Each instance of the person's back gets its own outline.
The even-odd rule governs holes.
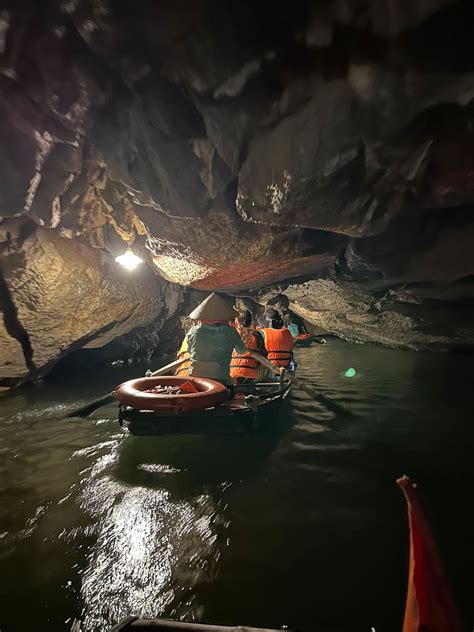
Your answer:
[[[200,323],[191,327],[186,336],[190,358],[189,376],[195,376],[206,377],[223,382],[230,382],[230,362],[233,350],[236,349],[242,353],[245,352],[245,346],[235,328],[223,323],[212,324]]]
[[[249,352],[260,352],[264,350],[263,336],[253,327],[252,320],[252,316],[249,310],[241,310],[235,321],[237,330],[246,347],[246,353],[233,352],[231,361],[230,374],[234,382],[241,383],[252,381],[256,381],[259,377],[261,365],[253,358],[249,354]]]
[[[298,328],[298,335],[304,334],[308,333],[303,319],[289,308],[280,308],[281,316],[285,326],[288,328],[293,324]]]
[[[298,325],[291,320],[290,320],[289,324],[285,325],[290,332],[293,338],[297,338],[300,334],[299,330]]]
[[[229,325],[235,314],[232,305],[227,297],[213,293],[192,311],[189,317],[197,322],[187,333],[179,354],[187,352],[189,356],[189,366],[187,370],[189,376],[210,378],[228,384],[232,384],[230,376],[230,359],[234,349],[241,353],[245,352],[245,345],[235,328]]]
[[[267,354],[267,358],[271,361],[274,366],[282,368],[288,368],[293,358],[293,335],[283,325],[283,321],[279,315],[271,320],[271,327],[264,328],[262,331],[264,337],[265,347]]]

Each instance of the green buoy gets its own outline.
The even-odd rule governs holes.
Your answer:
[[[356,375],[356,371],[355,369],[351,367],[346,370],[344,376],[345,374],[345,377],[351,378],[355,376]]]

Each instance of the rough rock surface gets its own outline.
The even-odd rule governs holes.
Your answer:
[[[23,352],[21,344],[16,339],[11,337],[2,322],[0,325],[0,330],[1,368],[2,375],[0,379],[5,378],[13,378],[23,376],[28,373],[28,369]]]
[[[181,289],[161,280],[147,268],[137,269],[132,276],[121,269],[100,251],[78,240],[67,240],[50,231],[40,228],[25,239],[15,252],[1,260],[3,271],[3,294],[9,297],[11,306],[4,305],[5,318],[11,320],[8,337],[2,329],[0,334],[7,343],[0,351],[0,380],[11,383],[41,376],[65,355],[76,349],[100,347],[136,328],[154,321],[158,329],[170,317],[176,314],[181,300]]]
[[[366,286],[333,279],[320,279],[285,287],[284,292],[290,299],[290,308],[317,328],[317,333],[326,332],[353,342],[364,342],[369,341],[392,347],[400,347],[416,350],[445,350],[453,348],[474,348],[474,333],[472,327],[472,320],[474,301],[474,285],[470,283],[455,287],[421,288],[408,288],[381,293]],[[259,297],[264,302],[274,296],[276,292],[266,292]]]
[[[35,226],[51,231],[54,244],[60,235],[72,251],[87,242],[101,259],[98,271],[130,242],[166,280],[196,288],[252,293],[274,284],[313,280],[314,295],[320,300],[320,287],[342,296],[341,310],[358,298],[360,327],[342,315],[327,325],[347,337],[412,347],[429,343],[431,331],[444,331],[444,344],[468,344],[474,326],[444,322],[458,313],[473,314],[468,289],[473,272],[474,131],[474,6],[470,0],[306,0],[292,5],[265,4],[262,0],[174,2],[88,0],[0,1],[0,242],[10,270],[25,263],[10,244],[18,239],[29,252],[28,262],[34,270]],[[0,327],[0,340],[11,347],[10,357],[21,344],[26,362],[45,367],[55,357],[53,337],[42,348],[34,334],[41,326],[41,310],[22,301],[27,290],[6,276],[13,302],[18,305],[19,321],[32,341],[33,359],[23,332],[7,334],[18,322]],[[116,302],[113,333],[107,331],[102,306],[96,301],[90,315],[94,345],[103,345],[131,322]],[[404,319],[385,319],[394,303],[420,307],[410,313],[411,330]],[[14,375],[30,370],[17,353]],[[86,327],[75,332],[77,345],[89,334]],[[382,318],[370,319],[376,302]],[[316,318],[307,302],[307,317]],[[458,287],[467,295],[458,299]]]
[[[103,346],[94,340],[80,349],[68,354],[61,359],[54,368],[54,373],[73,370],[84,371],[93,366],[101,366],[115,363],[124,364],[141,360],[150,361],[150,367],[155,370],[166,363],[172,361],[186,332],[190,326],[190,321],[184,315],[189,314],[208,294],[186,288],[180,288],[177,292],[177,286],[163,283],[165,289],[163,298],[165,305],[159,316],[144,326],[135,328],[129,332],[118,336]]]

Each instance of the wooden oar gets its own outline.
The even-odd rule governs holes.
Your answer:
[[[321,393],[315,388],[289,373],[285,373],[285,378],[289,379],[299,388],[307,393],[315,399],[322,403],[327,409],[339,415],[351,416],[354,414],[330,398]],[[280,369],[272,364],[268,359],[261,355],[253,352],[248,352],[251,357],[270,370],[276,375],[280,375]]]
[[[81,417],[89,415],[92,412],[103,406],[114,401],[113,393],[109,393],[101,398],[95,400],[77,409],[75,409],[66,415],[67,418],[72,417]],[[180,365],[188,359],[179,359],[159,369],[152,373],[152,376],[164,375],[164,374]]]

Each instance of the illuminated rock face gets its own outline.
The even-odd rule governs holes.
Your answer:
[[[201,289],[254,295],[274,284],[290,284],[295,302],[301,299],[300,287],[320,298],[321,287],[344,298],[337,309],[344,310],[357,294],[357,318],[336,318],[324,326],[347,338],[407,346],[470,344],[473,262],[472,252],[474,185],[474,80],[472,3],[467,0],[344,0],[276,6],[252,0],[237,2],[148,2],[85,0],[18,3],[8,0],[0,5],[0,264],[4,278],[0,335],[4,379],[33,373],[85,339],[91,344],[106,344],[102,327],[110,326],[109,338],[119,335],[122,319],[131,324],[126,300],[114,301],[112,292],[99,292],[87,316],[90,325],[71,331],[72,300],[83,305],[73,291],[61,308],[61,291],[68,295],[70,283],[55,284],[56,267],[34,282],[35,265],[47,257],[38,244],[54,243],[66,278],[95,270],[95,283],[117,283],[117,296],[127,295],[143,309],[138,324],[161,317],[160,305],[150,306],[145,290],[129,289],[125,279],[116,279],[110,262],[133,241],[133,249],[168,281]],[[308,319],[322,323],[312,301],[303,308]],[[166,285],[152,274],[145,282],[152,290]],[[81,264],[75,274],[72,254],[80,250]],[[52,302],[47,318],[41,306],[46,295]],[[57,345],[57,330],[70,333]],[[383,316],[394,310],[406,319]],[[13,279],[23,270],[22,285]]]
[[[155,329],[157,335],[148,337],[147,344],[158,345],[160,329],[166,319],[175,315],[182,299],[180,288],[164,282],[146,268],[134,270],[133,275],[122,269],[100,251],[76,240],[67,240],[46,229],[38,229],[26,239],[13,255],[3,260],[2,303],[7,323],[0,331],[0,380],[7,385],[42,376],[63,357],[74,350],[101,347],[132,330],[150,324],[151,334]]]

